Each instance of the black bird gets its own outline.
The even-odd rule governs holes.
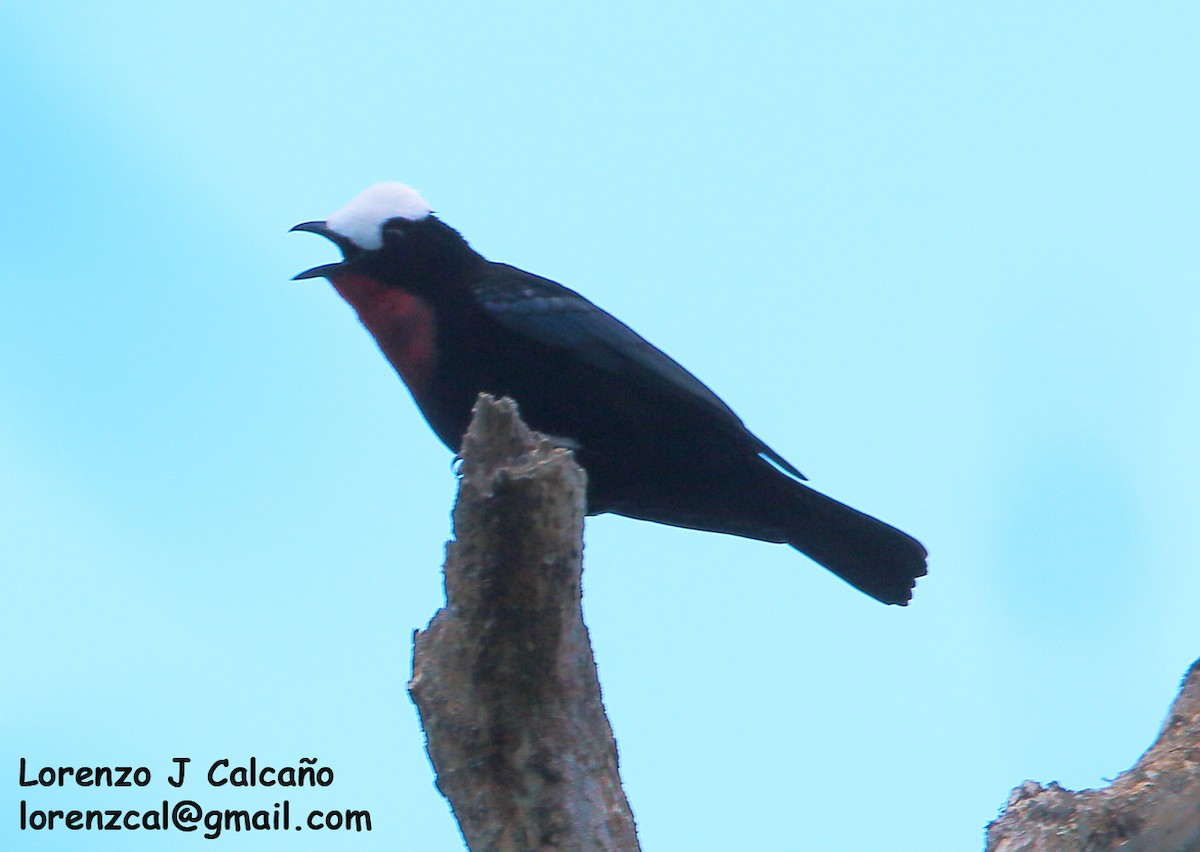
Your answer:
[[[803,474],[746,428],[738,416],[702,382],[621,322],[566,287],[508,265],[487,261],[436,216],[417,192],[401,183],[385,183],[369,188],[327,220],[301,223],[293,229],[321,234],[342,249],[344,260],[304,271],[296,279],[326,277],[354,310],[403,380],[432,429],[451,450],[457,452],[479,392],[516,399],[527,425],[570,447],[588,474],[588,514],[612,512],[635,518],[791,545],[867,594],[887,604],[907,604],[917,578],[926,574],[926,550],[917,540],[890,526],[802,485]]]

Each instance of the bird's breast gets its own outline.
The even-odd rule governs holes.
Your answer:
[[[419,403],[431,384],[437,368],[437,349],[436,345],[437,317],[433,307],[423,299],[403,289],[386,285],[371,277],[355,273],[346,273],[333,278],[331,282],[340,295],[354,308],[362,322]]]

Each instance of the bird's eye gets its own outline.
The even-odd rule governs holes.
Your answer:
[[[381,234],[384,247],[396,251],[400,251],[408,244],[409,236],[409,228],[413,223],[399,218],[384,223]]]
[[[382,229],[384,233],[393,233],[402,235],[406,232],[408,227],[411,223],[407,220],[403,218],[393,218],[383,222]]]
[[[381,227],[381,234],[382,240],[385,245],[394,245],[404,240],[410,223],[403,219],[397,218],[386,221]]]

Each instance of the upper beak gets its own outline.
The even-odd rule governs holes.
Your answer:
[[[345,266],[359,250],[351,241],[329,229],[325,221],[311,221],[298,224],[291,228],[290,232],[301,231],[315,233],[327,238],[336,244],[343,251],[343,261],[317,266],[295,275],[292,280],[298,280],[322,277],[328,278],[342,270]]]

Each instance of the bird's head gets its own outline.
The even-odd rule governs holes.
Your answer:
[[[460,236],[432,215],[432,209],[416,190],[398,182],[386,182],[371,186],[325,220],[305,222],[295,226],[290,230],[316,233],[329,239],[341,249],[344,258],[340,261],[311,268],[295,276],[295,280],[322,277],[333,280],[351,273],[365,275],[386,284],[405,286],[408,278],[429,264],[438,262],[449,244],[462,243]]]

